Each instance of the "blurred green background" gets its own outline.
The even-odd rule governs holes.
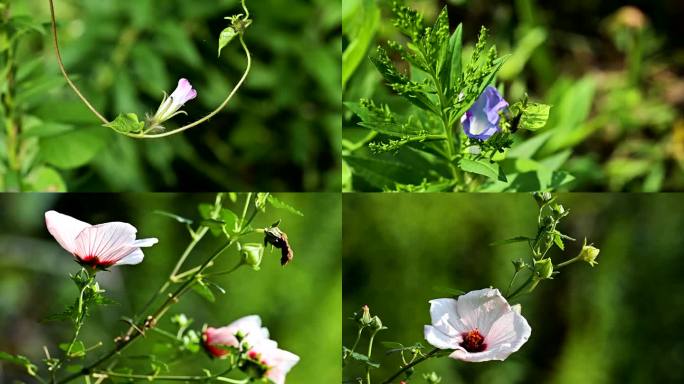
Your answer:
[[[684,214],[678,207],[684,206],[684,194],[582,194],[559,194],[558,200],[571,212],[558,229],[580,241],[566,244],[566,256],[556,249],[550,252],[556,262],[576,256],[584,236],[601,249],[597,267],[577,263],[565,268],[551,281],[542,282],[532,294],[520,297],[523,313],[532,327],[531,337],[523,347],[504,362],[464,363],[445,358],[422,363],[417,370],[415,383],[424,383],[419,374],[434,370],[443,377],[442,383],[559,383],[677,383],[684,381],[684,338],[680,329],[683,321],[684,265],[682,261]],[[396,341],[408,346],[420,341],[424,346],[423,325],[430,323],[428,300],[451,295],[440,286],[469,291],[490,286],[505,289],[513,272],[512,259],[529,257],[524,243],[492,247],[490,243],[520,235],[535,236],[537,205],[529,194],[404,195],[348,194],[343,196],[343,344],[350,347],[356,335],[356,324],[347,318],[366,303],[390,330],[379,333],[372,359],[382,363],[382,367],[375,375],[377,383],[397,370],[398,355],[385,356],[381,341]],[[344,374],[345,379],[355,377],[360,371],[351,363]],[[366,353],[366,342],[361,342],[359,351]]]
[[[133,315],[164,282],[180,254],[190,241],[184,226],[166,217],[151,213],[159,209],[198,219],[197,208],[198,203],[213,203],[215,196],[208,194],[70,194],[66,195],[45,194],[41,195],[0,195],[0,210],[4,218],[0,228],[0,350],[25,355],[39,363],[44,356],[42,346],[47,344],[52,354],[59,354],[55,344],[69,340],[71,327],[68,323],[40,322],[46,316],[61,311],[76,298],[77,290],[67,276],[80,270],[72,257],[55,242],[45,228],[43,212],[52,208],[92,223],[119,220],[130,222],[137,226],[139,237],[159,237],[159,244],[145,251],[145,259],[140,265],[116,267],[97,275],[97,281],[118,304],[97,308],[83,329],[82,338],[88,347],[101,340],[106,345],[92,352],[89,360],[111,348],[113,339],[128,327],[119,317]],[[204,322],[212,326],[222,326],[244,315],[259,314],[281,347],[300,356],[301,360],[288,377],[288,383],[304,383],[316,378],[325,383],[340,382],[339,351],[341,340],[341,268],[340,261],[341,239],[341,199],[339,194],[309,194],[276,194],[279,199],[300,209],[306,216],[300,217],[283,210],[270,208],[254,220],[255,227],[267,227],[279,218],[294,250],[294,261],[284,268],[279,265],[280,251],[266,252],[260,272],[243,267],[234,274],[214,279],[228,291],[225,296],[218,294],[216,303],[209,303],[193,292],[188,293],[159,324],[164,329],[175,329],[170,323],[171,314],[182,312],[195,319],[193,327],[200,330]],[[211,362],[202,351],[194,357],[172,366],[174,373],[199,373],[206,366],[219,370],[220,361]],[[188,259],[186,268],[198,265],[225,241],[208,234]],[[0,382],[5,383],[24,376],[13,366],[0,363]],[[124,355],[132,356],[150,353],[151,347],[139,339]],[[221,257],[218,268],[234,266],[237,251],[233,250]],[[150,367],[132,359],[131,364],[144,372]],[[261,242],[264,237],[252,234],[245,241]],[[244,196],[239,194],[238,203],[228,207],[239,211]]]
[[[98,120],[81,104],[59,74],[50,34],[29,33],[22,37],[18,49],[18,88],[24,130],[25,145],[24,160],[59,170],[69,191],[210,191],[219,190],[324,191],[339,190],[340,149],[340,4],[324,0],[268,1],[247,0],[253,23],[244,36],[254,58],[253,69],[246,82],[224,111],[205,124],[166,139],[143,141],[129,139],[99,126]],[[239,44],[234,41],[216,58],[218,34],[229,24],[224,18],[242,11],[237,0],[154,1],[55,0],[64,64],[86,96],[111,120],[120,112],[153,113],[160,103],[163,91],[172,92],[180,76],[188,78],[198,91],[198,98],[188,103],[185,109],[190,116],[177,116],[170,125],[190,122],[206,114],[220,104],[241,76],[247,62]],[[28,15],[47,26],[49,11],[47,0],[9,0],[12,16]],[[42,184],[33,182],[40,172],[25,169],[28,183],[40,189]],[[52,190],[60,189],[61,182],[45,181]],[[80,156],[64,153],[76,151],[76,146]],[[33,153],[37,141],[40,153]]]
[[[684,2],[677,0],[608,0],[604,1],[578,0],[560,2],[535,0],[493,1],[458,0],[410,0],[406,2],[423,13],[431,26],[442,7],[447,6],[452,31],[463,22],[464,58],[469,58],[480,27],[484,24],[490,31],[489,44],[496,44],[499,55],[512,54],[499,73],[497,82],[502,83],[506,100],[518,100],[527,92],[532,100],[552,105],[549,121],[544,129],[536,133],[522,132],[516,135],[521,140],[539,137],[525,149],[532,153],[531,159],[539,162],[548,161],[576,178],[566,189],[576,191],[683,191],[684,186],[684,48],[679,37],[684,35]],[[380,75],[367,57],[375,54],[375,47],[391,40],[404,40],[391,22],[390,0],[343,0],[343,100],[353,102],[366,98],[389,104],[394,112],[404,112],[408,103],[400,103],[384,83]],[[361,141],[369,132],[357,126],[358,121],[349,110],[344,110],[343,135],[346,153],[386,160],[410,158],[412,152],[376,155],[365,148],[345,144]],[[363,178],[351,175],[345,163],[343,185],[354,185],[354,190],[375,190]],[[401,63],[398,68],[406,70],[406,63]]]

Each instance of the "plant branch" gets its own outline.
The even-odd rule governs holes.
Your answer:
[[[389,378],[382,382],[382,384],[389,384],[398,377],[405,372],[419,364],[435,356],[435,355],[442,350],[435,348],[427,354],[416,360],[408,364],[403,367]]]

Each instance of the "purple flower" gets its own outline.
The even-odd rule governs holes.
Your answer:
[[[482,140],[486,140],[500,130],[499,125],[500,116],[499,112],[507,108],[508,104],[494,87],[488,86],[472,106],[463,116],[461,120],[465,133],[469,138]]]
[[[152,120],[155,124],[159,124],[169,119],[177,114],[186,112],[180,111],[185,103],[193,99],[197,96],[197,92],[186,78],[181,78],[178,82],[177,87],[169,97],[165,96],[156,113],[152,118]]]

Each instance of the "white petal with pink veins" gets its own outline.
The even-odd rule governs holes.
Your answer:
[[[52,210],[45,213],[45,219],[47,228],[49,232],[65,250],[71,253],[74,253],[76,248],[76,237],[86,228],[91,227],[91,225],[85,222],[76,219],[70,216]]]

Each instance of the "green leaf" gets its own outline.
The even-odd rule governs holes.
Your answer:
[[[520,121],[519,128],[528,130],[533,131],[543,128],[546,124],[549,117],[549,113],[551,106],[544,104],[532,103],[528,103],[522,111],[522,116]]]
[[[478,160],[474,160],[466,158],[463,158],[459,163],[460,168],[465,171],[482,175],[496,180],[497,179],[501,181],[506,181],[505,175],[501,171],[497,163],[492,163],[486,159]]]
[[[223,228],[225,223],[221,220],[207,219],[205,219],[200,222],[200,225],[207,227],[211,231],[214,236],[217,236],[223,233]]]
[[[124,114],[119,114],[115,120],[107,124],[104,124],[104,126],[111,128],[118,132],[125,133],[135,133],[143,131],[144,127],[144,122],[140,122],[137,115],[134,113],[128,113]]]
[[[81,341],[77,340],[78,341],[75,341],[69,353],[68,357],[72,358],[75,357],[81,357],[85,356],[86,352],[85,344]],[[61,350],[66,352],[69,348],[70,343],[61,343],[60,342],[59,347]]]
[[[303,213],[292,206],[276,198],[272,195],[268,195],[268,202],[275,208],[284,209],[296,215],[300,216],[304,216],[304,214]]]
[[[363,363],[373,368],[379,368],[380,364],[370,361],[367,355],[355,352],[351,352],[350,357],[356,361]]]
[[[208,301],[213,303],[215,301],[215,297],[213,293],[207,284],[202,280],[198,280],[196,285],[195,283],[192,288],[195,292]]]
[[[218,56],[220,57],[221,52],[223,48],[229,44],[238,34],[234,27],[231,26],[226,28],[220,33],[218,47]]]
[[[37,372],[37,368],[29,359],[24,356],[20,355],[14,355],[1,351],[0,352],[0,360],[6,361],[10,363],[24,367],[29,375],[35,376]]]
[[[184,217],[168,212],[161,210],[154,210],[153,213],[168,217],[173,219],[179,222],[179,223],[191,225],[193,221]]]
[[[564,250],[564,244],[562,239],[560,235],[557,234],[553,236],[553,240],[557,247],[561,249],[562,250]]]
[[[70,131],[62,134],[40,138],[40,154],[44,161],[61,169],[71,169],[79,167],[88,163],[98,154],[105,144],[105,131],[100,129],[87,128]]]
[[[203,219],[211,219],[212,217],[212,213],[214,209],[214,204],[203,203],[198,205],[198,210],[200,214]]]
[[[460,23],[449,39],[449,44],[447,52],[447,58],[451,62],[444,66],[441,77],[442,84],[450,84],[449,88],[453,90],[457,89],[462,69],[462,25]]]
[[[357,22],[350,28],[344,28],[344,32],[348,34],[349,42],[344,51],[342,57],[342,86],[344,88],[348,80],[365,57],[380,22],[380,10],[374,0],[361,0],[359,9],[357,8],[352,22]],[[351,28],[353,30],[348,32]]]
[[[66,184],[61,175],[53,168],[46,166],[38,166],[29,173],[23,180],[25,191],[40,192],[66,192],[67,189]]]
[[[529,237],[523,236],[517,236],[515,237],[499,241],[492,242],[489,246],[495,246],[508,244],[522,242],[527,242],[535,239]]]
[[[223,208],[220,213],[220,217],[223,222],[223,226],[230,231],[235,231],[237,228],[238,216],[234,212],[227,208]]]

